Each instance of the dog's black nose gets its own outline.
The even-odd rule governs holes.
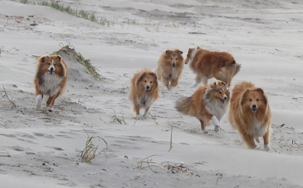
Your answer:
[[[146,86],[146,89],[150,89],[150,86]]]
[[[176,64],[176,63],[174,61],[173,66],[174,68]]]
[[[54,69],[52,66],[50,69],[51,72],[55,70]]]
[[[252,106],[253,109],[256,109],[257,106],[254,104]]]
[[[227,100],[227,96],[224,96],[224,100]]]

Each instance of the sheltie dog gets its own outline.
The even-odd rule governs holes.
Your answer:
[[[269,145],[270,139],[271,111],[268,103],[268,99],[262,88],[256,88],[252,83],[248,82],[241,82],[234,87],[232,94],[229,115],[229,120],[232,126],[236,128],[241,135],[244,141],[248,146],[250,148],[256,148],[255,139],[258,143],[260,142],[259,137],[263,137],[264,143],[264,149],[269,152],[270,148]]]
[[[231,81],[236,74],[240,71],[241,65],[237,63],[232,55],[226,52],[214,52],[203,49],[198,46],[195,48],[189,48],[186,59],[185,60],[185,64],[189,63],[190,68],[193,70],[196,75],[195,81],[193,83],[190,87],[196,87],[201,81],[205,84],[207,84],[208,79],[213,78],[213,77],[226,83],[228,87],[231,85]]]
[[[184,60],[182,54],[184,53],[178,49],[174,49],[176,50],[167,50],[162,53],[158,61],[158,66],[155,72],[156,72],[158,79],[158,80],[162,80],[163,83],[167,88],[169,91],[172,87],[176,87],[178,85],[178,81],[180,77],[184,67]]]
[[[230,96],[229,90],[228,90],[225,82],[218,80],[216,82],[207,84],[204,86],[197,89],[191,97],[182,97],[176,101],[176,110],[186,115],[193,116],[197,118],[200,121],[201,125],[202,132],[207,133],[207,131],[205,131],[205,127],[209,125],[209,121],[212,120],[215,126],[215,132],[218,132],[220,125],[220,121],[226,112],[228,107]]]
[[[61,95],[65,87],[67,80],[67,67],[65,61],[58,55],[52,55],[48,56],[41,56],[37,61],[37,65],[36,74],[34,80],[35,87],[36,91],[35,93],[36,99],[36,107],[39,108],[41,107],[41,103],[43,98],[43,95],[48,95],[49,97],[46,103],[50,108],[49,109],[50,113],[52,110],[53,112],[55,99]]]
[[[143,118],[146,118],[148,110],[157,99],[159,96],[159,90],[158,85],[157,78],[156,74],[149,69],[144,69],[139,71],[135,73],[131,81],[131,87],[130,91],[129,98],[132,101],[134,110],[136,113],[136,119],[143,119],[140,115],[140,110],[141,108],[145,108],[145,112],[143,116]]]

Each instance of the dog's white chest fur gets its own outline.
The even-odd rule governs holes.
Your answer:
[[[178,73],[176,69],[176,68],[173,67],[172,69],[171,76],[172,79],[176,79],[178,77]]]
[[[218,100],[211,101],[207,100],[205,100],[206,104],[206,110],[211,114],[217,117],[217,118],[220,122],[222,118],[225,114],[227,110],[228,104],[229,103],[225,101],[224,103],[223,103]]]
[[[254,116],[253,126],[252,124],[252,129],[249,130],[249,134],[253,135],[255,137],[260,137],[264,136],[267,131],[268,126],[267,128],[267,126],[262,126],[262,123],[255,117]]]
[[[144,92],[144,94],[140,97],[138,97],[136,102],[141,106],[139,107],[143,107],[147,108],[151,106],[153,102],[153,98],[148,96],[146,92]]]
[[[54,96],[59,90],[61,86],[60,82],[61,83],[63,79],[63,77],[60,77],[54,74],[52,74],[52,75],[47,72],[43,77],[44,81],[42,85],[41,85],[39,89],[42,93],[47,95],[50,96]]]

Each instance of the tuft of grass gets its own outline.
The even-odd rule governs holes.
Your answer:
[[[122,119],[118,118],[114,110],[114,114],[111,118],[110,124],[111,123],[116,124],[125,124],[126,125],[127,124],[124,119],[123,115],[122,114]]]
[[[3,92],[4,94],[1,98],[7,97],[8,101],[12,104],[12,106],[16,108],[17,107],[14,101],[10,99],[4,86],[3,87]]]
[[[105,152],[108,148],[108,143],[102,137],[98,136],[89,136],[88,134],[88,136],[85,147],[84,146],[83,152],[82,150],[80,157],[81,155],[81,162],[89,163],[90,162],[97,156],[101,154],[102,152],[106,154]],[[95,145],[93,142],[94,139],[99,139],[100,142],[101,140],[106,144],[106,148],[100,151],[98,151],[98,149],[99,145]]]
[[[110,24],[110,22],[108,21],[106,22],[98,21],[98,19],[95,15],[95,13],[91,13],[91,14],[88,12],[83,10],[77,11],[79,10],[74,9],[69,5],[65,5],[61,3],[59,2],[61,1],[49,0],[38,1],[30,0],[10,0],[12,1],[19,2],[25,4],[31,4],[36,5],[47,6],[53,8],[62,12],[65,12],[72,15],[77,17],[86,19],[96,23],[98,23],[105,26],[106,24],[109,28]]]
[[[70,42],[68,45],[64,45],[61,43],[60,42],[61,49],[52,53],[52,55],[60,53],[64,53],[70,55],[72,55],[72,57],[85,67],[88,73],[88,74],[92,75],[95,79],[101,81],[102,79],[100,74],[99,74],[97,69],[92,65],[90,60],[83,57],[80,52],[76,52],[74,47],[70,45]]]
[[[20,3],[24,4],[28,4],[30,2],[27,0],[21,0]]]
[[[95,13],[93,13],[89,16],[89,20],[91,20],[93,22],[98,22],[96,16],[95,18]]]

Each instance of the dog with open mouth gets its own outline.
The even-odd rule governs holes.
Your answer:
[[[271,124],[271,111],[269,105],[267,96],[262,88],[255,87],[255,85],[249,82],[245,82],[238,83],[234,88],[232,92],[231,102],[230,106],[229,115],[229,120],[232,126],[236,128],[242,137],[246,145],[250,148],[256,148],[255,139],[258,143],[260,142],[259,137],[263,137],[264,143],[264,148],[266,151],[270,150],[270,146],[269,146],[271,130],[270,128]]]
[[[49,108],[49,111],[53,111],[56,98],[60,96],[63,92],[67,82],[67,67],[65,62],[60,55],[53,55],[47,56],[49,55],[45,56],[38,57],[37,64],[36,72],[35,76],[34,81],[36,92],[35,91],[36,101],[36,107],[39,108],[41,107],[41,103],[44,95],[48,95],[49,97],[46,103],[46,104]]]
[[[218,132],[220,127],[220,122],[226,112],[228,108],[229,103],[230,95],[229,91],[225,82],[218,80],[213,83],[209,83],[204,86],[197,89],[191,97],[182,97],[177,100],[176,105],[176,109],[183,114],[195,117],[200,121],[201,125],[202,132],[207,133],[205,127],[209,125],[209,121],[212,120],[215,126],[215,132]]]
[[[134,118],[139,119],[146,118],[149,109],[157,99],[159,96],[159,90],[158,85],[157,78],[156,74],[149,69],[145,68],[135,73],[131,81],[131,86],[129,95],[129,99],[130,99],[133,105],[134,110],[136,113],[136,117]],[[140,112],[141,107],[145,109],[145,113],[141,117]]]
[[[184,60],[182,54],[184,53],[178,49],[173,49],[175,50],[167,50],[162,53],[158,61],[158,66],[155,72],[156,72],[158,80],[162,80],[163,83],[167,88],[169,91],[172,87],[173,88],[177,87],[179,79],[182,73],[184,66]]]

